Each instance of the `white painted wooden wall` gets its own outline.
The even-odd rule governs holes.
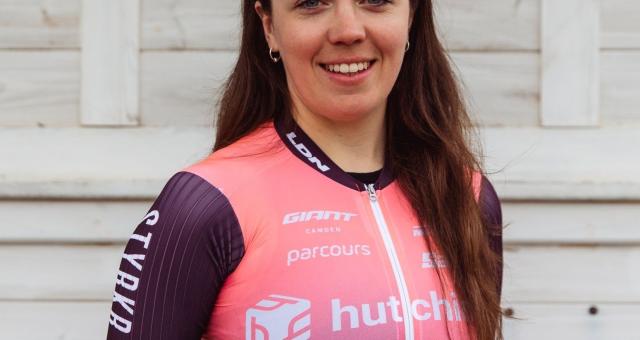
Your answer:
[[[105,335],[115,275],[125,242],[171,173],[207,154],[213,140],[211,124],[217,90],[234,61],[238,34],[238,0],[0,0],[0,339],[102,339]],[[537,339],[640,339],[640,153],[636,150],[640,142],[640,0],[436,0],[442,36],[452,55],[483,137],[487,167],[496,173],[490,176],[503,201],[506,259],[503,306],[522,321],[505,321],[505,338],[514,340]]]

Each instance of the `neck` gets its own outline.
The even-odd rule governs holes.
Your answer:
[[[322,150],[329,158],[345,172],[371,172],[381,169],[384,164],[385,126],[384,108],[365,115],[361,118],[349,121],[339,121],[331,120],[324,116],[302,111],[294,110],[293,115],[295,121],[305,132]]]

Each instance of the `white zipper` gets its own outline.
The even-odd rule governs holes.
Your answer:
[[[388,255],[391,263],[394,275],[399,291],[405,329],[405,339],[414,339],[413,317],[410,310],[410,306],[409,295],[406,281],[401,268],[399,259],[396,251],[383,214],[379,203],[374,184],[365,185],[369,196],[371,207],[385,246]]]

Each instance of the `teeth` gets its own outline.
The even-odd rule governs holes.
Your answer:
[[[368,61],[366,62],[355,63],[347,64],[340,64],[326,65],[325,67],[328,71],[333,72],[345,74],[354,73],[368,69],[370,65]]]

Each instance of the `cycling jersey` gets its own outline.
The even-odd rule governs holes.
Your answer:
[[[386,164],[373,183],[363,183],[341,170],[297,125],[287,129],[282,123],[267,122],[243,138],[176,174],[168,182],[126,245],[117,276],[107,339],[332,339],[447,339],[447,326],[453,339],[467,339],[467,325],[445,261],[436,245],[429,251],[424,238],[430,227],[422,227]],[[488,180],[476,172],[473,177],[474,192],[485,216],[497,228],[488,241],[495,252],[502,256],[501,216],[500,201]],[[435,272],[438,266],[445,273],[442,286]],[[496,284],[500,292],[502,276],[501,269]]]

